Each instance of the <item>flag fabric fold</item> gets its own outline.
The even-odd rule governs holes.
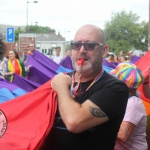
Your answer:
[[[27,79],[23,77],[16,74],[15,73],[13,79],[12,83],[14,83],[14,84],[28,92],[30,92],[34,90],[40,86],[42,84],[39,84],[33,81]]]
[[[105,59],[104,58],[102,63],[103,65],[113,69],[117,68],[115,67],[120,63],[118,62],[107,62],[109,61]]]
[[[140,58],[135,64],[142,72],[145,78],[146,77],[148,76],[148,69],[150,69],[150,51],[148,51],[145,55]]]
[[[68,69],[74,70],[73,66],[72,65],[72,61],[70,56],[67,56],[58,64]]]
[[[65,68],[59,65],[52,60],[41,53],[37,50],[34,50],[33,54],[29,55],[35,60],[47,68],[49,68],[49,69],[54,71],[57,73],[63,72],[62,73],[68,72],[72,72],[72,70]],[[27,64],[29,65],[33,65],[29,63],[27,59]]]
[[[131,63],[135,64],[139,59],[140,61],[140,57],[139,56],[133,55],[130,61],[130,63]]]
[[[57,103],[56,92],[54,92],[50,86],[50,80],[43,85],[38,88],[32,92],[14,99],[10,101],[0,104],[0,148],[3,150],[37,150],[39,149],[50,130],[53,124],[56,110],[57,108]]]
[[[0,78],[0,103],[2,103],[15,98],[25,94],[28,93],[26,90],[22,89],[16,85],[11,82],[8,81],[2,78]]]
[[[27,68],[28,66],[32,66],[31,68],[31,72],[29,72],[28,77],[28,79],[36,82],[42,84],[51,79],[57,74],[61,72],[64,73],[68,73],[73,71],[73,70],[65,68],[64,67],[57,64],[52,60],[36,50],[34,50],[33,54],[29,55],[28,54],[28,58],[26,64]]]
[[[44,73],[40,68],[40,70],[37,68],[33,66],[31,66],[30,69],[29,74],[28,72],[27,79],[28,79],[37,83],[41,84],[41,85],[47,82],[48,81],[54,76],[55,72],[54,73],[52,72],[45,71]]]

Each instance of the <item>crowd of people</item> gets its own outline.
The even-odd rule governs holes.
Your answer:
[[[75,35],[74,40],[71,44],[72,54],[68,51],[66,51],[66,56],[71,56],[72,63],[74,70],[70,73],[67,74],[59,73],[52,79],[51,84],[52,89],[57,93],[58,108],[56,114],[54,124],[52,128],[41,146],[40,150],[85,150],[99,150],[97,149],[106,150],[148,150],[148,145],[146,139],[146,131],[147,119],[146,112],[137,89],[141,84],[143,87],[143,91],[146,97],[150,99],[150,88],[149,84],[150,76],[150,70],[148,76],[144,78],[141,70],[134,64],[140,57],[133,54],[133,51],[129,51],[127,56],[124,50],[121,50],[119,56],[109,52],[109,47],[106,42],[105,34],[100,28],[94,25],[87,24],[78,29]],[[28,55],[32,55],[35,50],[34,44],[29,45],[30,52],[23,61],[20,60],[16,52],[12,50],[9,53],[9,57],[7,61],[4,73],[4,77],[11,81],[14,73],[25,77],[27,72],[31,70],[28,68],[24,68],[28,59]],[[53,61],[58,64],[64,59],[60,55],[61,48],[56,46],[56,56],[52,57]],[[112,72],[108,73],[103,69],[103,65],[107,66],[113,69]]]

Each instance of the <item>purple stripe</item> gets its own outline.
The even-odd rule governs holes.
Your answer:
[[[29,92],[33,91],[34,90],[40,86],[40,84],[36,83],[21,76],[19,76],[15,74],[14,73],[13,83],[17,85],[19,87]]]

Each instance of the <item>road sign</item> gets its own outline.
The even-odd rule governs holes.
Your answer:
[[[15,39],[15,34],[14,36],[15,32],[14,28],[7,28],[6,31],[6,42],[10,43],[14,43]]]
[[[30,50],[29,49],[29,44],[31,44],[31,43],[35,45],[36,41],[36,34],[19,34],[19,50],[23,52]]]

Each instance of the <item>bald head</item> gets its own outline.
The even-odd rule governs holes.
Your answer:
[[[106,39],[103,31],[98,27],[94,25],[88,24],[87,25],[83,25],[82,27],[78,29],[75,35],[75,39],[74,37],[75,40],[79,38],[78,37],[81,33],[83,38],[85,34],[85,37],[88,33],[91,37],[95,37],[98,41],[99,40],[98,42],[105,44],[106,44]]]

